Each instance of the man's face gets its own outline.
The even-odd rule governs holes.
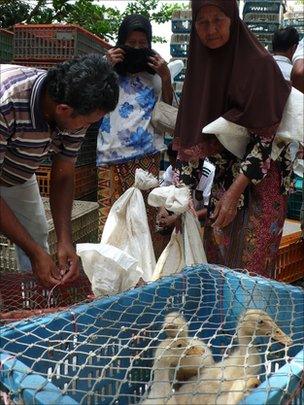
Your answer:
[[[72,132],[80,130],[88,127],[92,124],[101,120],[101,118],[107,113],[102,110],[97,110],[91,113],[84,115],[76,114],[72,108],[64,104],[60,104],[56,106],[54,118],[56,125],[61,131]]]

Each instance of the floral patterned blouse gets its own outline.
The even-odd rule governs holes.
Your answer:
[[[148,154],[153,154],[165,149],[162,135],[156,134],[151,124],[151,114],[161,89],[161,81],[158,75],[152,75],[145,72],[137,74],[124,76],[119,76],[119,85],[120,91],[118,104],[115,110],[104,117],[99,132],[97,143],[97,166],[120,163],[143,157]]]
[[[272,145],[273,140],[276,132],[277,126],[265,130],[261,130],[260,133],[251,131],[251,141],[248,145],[244,160],[239,159],[225,149],[219,153],[212,156],[208,156],[209,160],[216,166],[216,172],[212,192],[209,208],[212,213],[217,202],[228,189],[239,174],[243,172],[251,181],[255,185],[262,181],[266,175],[270,166]],[[186,162],[177,161],[176,169],[178,181],[193,188],[195,188],[202,171],[202,160],[198,161]],[[292,186],[292,179],[293,159],[289,145],[286,145],[281,151],[280,155],[276,162],[279,166],[282,174],[281,185],[281,194],[288,194]],[[240,209],[247,205],[248,199],[247,190],[241,195],[238,207]]]

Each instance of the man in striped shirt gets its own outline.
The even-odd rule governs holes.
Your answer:
[[[88,126],[98,121],[107,113],[115,109],[118,99],[118,89],[117,78],[111,67],[101,56],[91,55],[57,65],[48,72],[31,68],[12,65],[0,65],[0,231],[13,241],[17,246],[17,256],[20,270],[31,270],[46,287],[75,280],[79,273],[79,262],[71,240],[71,213],[74,190],[74,171],[76,158]],[[58,270],[48,253],[47,234],[47,223],[35,173],[41,162],[49,153],[52,157],[50,202],[57,238],[57,253],[59,265]]]

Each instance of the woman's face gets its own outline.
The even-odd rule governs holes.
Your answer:
[[[149,46],[148,40],[146,35],[144,32],[140,31],[133,31],[129,33],[125,42],[125,45],[130,46],[130,47],[139,49],[142,48],[148,48]]]
[[[219,48],[223,46],[228,42],[230,35],[230,31],[231,19],[219,8],[215,6],[208,5],[202,7],[199,11],[196,18],[195,25],[196,31],[199,38],[203,45],[211,49],[215,49]]]

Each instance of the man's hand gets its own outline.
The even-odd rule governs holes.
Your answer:
[[[61,278],[58,270],[50,255],[41,248],[39,247],[35,253],[29,256],[31,261],[32,271],[35,276],[45,287],[50,288],[60,283],[61,282]]]
[[[57,253],[59,265],[60,274],[62,278],[60,283],[63,284],[75,281],[79,277],[79,273],[80,269],[79,259],[73,246],[71,243],[64,242],[58,242]]]

